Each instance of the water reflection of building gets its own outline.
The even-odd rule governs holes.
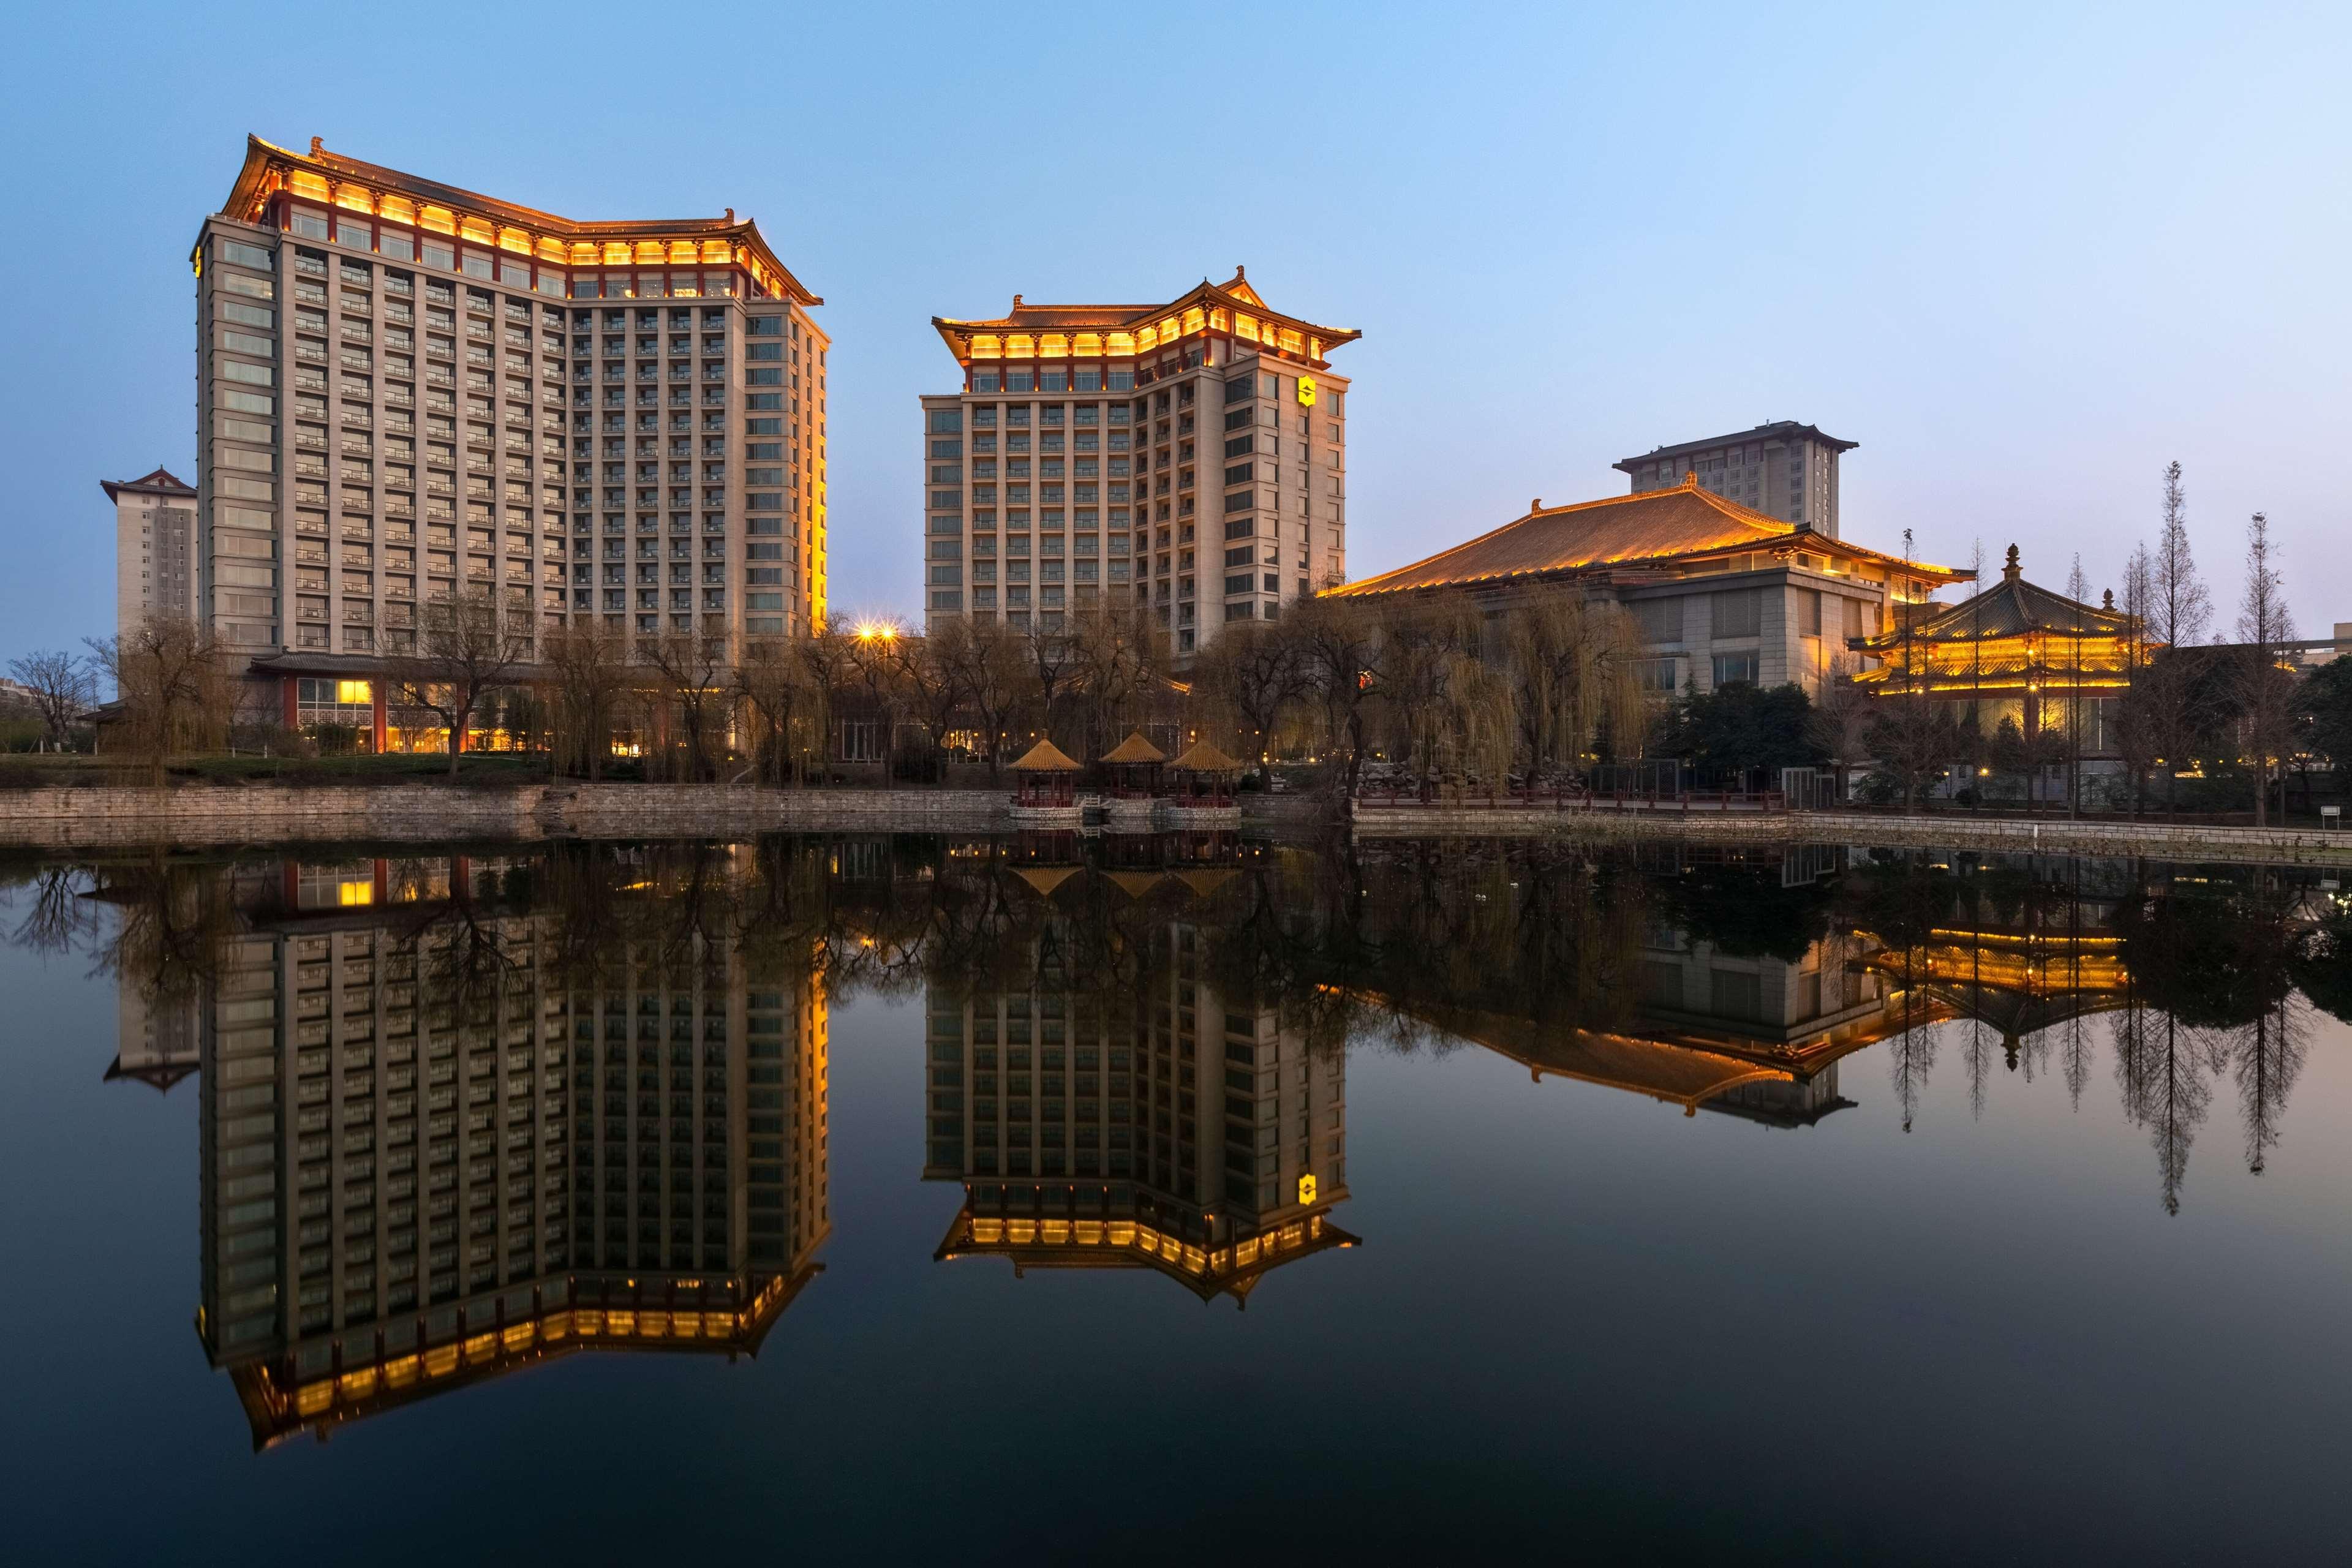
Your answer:
[[[551,971],[551,917],[504,908],[492,897],[499,869],[474,863],[374,862],[287,868],[278,888],[260,888],[204,1018],[202,1332],[213,1362],[229,1371],[260,1446],[579,1349],[751,1352],[818,1266],[813,1257],[827,1233],[824,1005],[806,976],[750,975],[739,953],[698,942],[660,957],[623,949],[577,987]]]
[[[125,984],[118,991],[118,1050],[104,1074],[105,1081],[137,1080],[167,1093],[182,1079],[198,1070],[200,1060],[200,1006],[191,1003],[144,997],[134,984]]]
[[[1030,1268],[1154,1268],[1208,1301],[1224,1293],[1243,1302],[1271,1268],[1359,1239],[1332,1223],[1329,1211],[1346,1200],[1344,1056],[1311,1054],[1270,1010],[1223,994],[1200,976],[1202,932],[1183,921],[1155,921],[1140,993],[1084,987],[1064,976],[1027,990],[961,990],[934,986],[929,994],[927,1179],[963,1182],[965,1199],[935,1255],[939,1258],[1008,1257],[1019,1273]]]

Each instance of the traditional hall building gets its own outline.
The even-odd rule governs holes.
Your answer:
[[[1128,602],[1146,607],[1180,658],[1206,645],[1226,623],[1277,619],[1283,606],[1345,572],[1347,379],[1329,371],[1328,352],[1361,335],[1274,310],[1238,268],[1223,285],[1206,280],[1165,304],[1013,305],[998,319],[932,319],[962,376],[958,391],[922,397],[926,513],[922,591],[929,617],[963,616],[1049,628],[1092,606]]]
[[[1632,614],[1648,647],[1641,675],[1644,689],[1661,694],[1744,682],[1766,686],[1793,682],[1817,692],[1853,638],[1869,639],[1895,622],[1895,612],[1925,603],[1939,586],[1973,576],[1969,572],[1891,556],[1806,526],[1776,519],[1699,485],[1694,473],[1677,486],[1557,507],[1536,500],[1520,519],[1420,562],[1328,592],[1373,601],[1459,594],[1494,615],[1545,592],[1570,589],[1618,601]]]
[[[2048,731],[2074,732],[2085,760],[2117,756],[2116,718],[2134,660],[2151,654],[2137,618],[2115,608],[2110,594],[2102,606],[2090,605],[2024,580],[2018,548],[2011,544],[1999,582],[1958,605],[1930,605],[1872,636],[1854,637],[1849,646],[1872,665],[1855,679],[1881,696],[1927,694],[1955,706],[1966,727],[1989,741],[2009,721],[2028,736]]]
[[[314,139],[305,153],[251,138],[226,198],[195,242],[199,461],[194,511],[194,604],[221,641],[250,660],[257,684],[288,725],[332,721],[390,745],[378,661],[414,637],[420,604],[487,591],[536,638],[590,618],[626,642],[685,633],[739,640],[805,629],[826,603],[826,338],[809,312],[818,304],[748,218],[577,221],[331,153]]]

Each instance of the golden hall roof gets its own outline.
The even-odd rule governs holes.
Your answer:
[[[973,353],[973,339],[1039,332],[1134,332],[1172,317],[1181,322],[1187,310],[1227,311],[1229,317],[1244,313],[1280,329],[1289,329],[1324,351],[1360,338],[1361,331],[1321,325],[1272,310],[1246,279],[1245,268],[1237,266],[1234,275],[1221,285],[1205,279],[1172,300],[1161,303],[1031,304],[1017,293],[1005,315],[992,319],[932,318],[932,324],[961,363],[997,355]],[[1303,355],[1319,365],[1326,361],[1323,352]],[[1118,351],[1118,358],[1138,352],[1130,348]],[[1140,352],[1153,352],[1164,342]]]
[[[1132,733],[1101,759],[1105,763],[1124,764],[1137,764],[1164,762],[1167,756],[1139,731]]]
[[[1854,645],[1874,649],[1892,648],[1906,640],[1969,641],[2014,637],[2036,634],[2107,637],[2129,635],[2135,617],[2112,607],[2095,607],[2023,579],[2017,545],[2010,545],[2001,580],[1971,597],[1948,607],[1936,606],[1931,614]]]
[[[367,196],[386,193],[446,209],[457,217],[473,216],[501,228],[522,231],[531,240],[570,242],[670,239],[722,240],[751,254],[751,270],[778,293],[808,307],[824,303],[786,268],[751,219],[737,219],[731,209],[720,217],[579,221],[331,152],[315,137],[307,153],[278,146],[249,133],[246,159],[221,209],[222,215],[244,222],[257,222],[266,201],[283,188],[299,188],[306,181],[323,182],[324,193],[310,196],[334,206],[333,192],[344,185],[361,187]],[[567,255],[559,264],[602,267],[604,260],[577,260]]]
[[[1513,581],[1612,567],[1654,567],[1761,552],[1783,555],[1812,553],[1882,568],[1892,574],[1933,582],[1963,580],[1972,573],[1925,563],[1908,562],[1770,517],[1698,487],[1693,475],[1680,486],[1554,507],[1536,503],[1516,521],[1407,566],[1325,591],[1333,596],[1365,596],[1381,594],[1503,584]]]
[[[1049,739],[1042,739],[1011,766],[1013,772],[1058,773],[1081,771],[1082,765],[1059,750]]]

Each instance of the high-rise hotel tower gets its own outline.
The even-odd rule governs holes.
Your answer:
[[[739,637],[801,629],[825,604],[825,337],[807,312],[822,301],[791,275],[751,220],[574,221],[329,153],[314,139],[307,154],[253,139],[223,210],[207,220],[193,258],[198,279],[198,604],[224,639],[288,675],[355,676],[413,634],[418,601],[489,588],[543,630],[588,615],[629,638],[688,632]]]
[[[1345,379],[1328,372],[1328,351],[1361,335],[1273,311],[1239,269],[1225,284],[1202,283],[1166,305],[1033,305],[1016,295],[1006,316],[986,321],[932,319],[964,375],[960,392],[922,397],[926,479],[924,599],[931,617],[965,615],[1046,629],[1100,604],[1145,605],[1180,658],[1204,645],[1225,623],[1278,618],[1282,606],[1345,574]]]

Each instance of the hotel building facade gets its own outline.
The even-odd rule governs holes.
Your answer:
[[[685,633],[740,638],[800,631],[822,614],[826,594],[825,338],[809,311],[823,301],[796,280],[750,219],[577,222],[326,152],[297,153],[254,139],[222,210],[205,221],[196,247],[199,396],[195,595],[200,613],[226,643],[280,677],[340,677],[343,706],[372,700],[382,734],[382,691],[364,691],[374,660],[413,638],[419,604],[488,591],[535,634],[591,617],[626,640]]]
[[[1839,464],[1842,455],[1859,444],[1826,435],[1814,426],[1780,420],[1731,435],[1664,446],[1612,465],[1630,477],[1632,494],[1673,488],[1690,476],[1698,486],[1767,516],[1836,539],[1839,533]]]
[[[141,479],[101,482],[101,489],[114,507],[117,563],[116,635],[129,633],[151,616],[194,618],[198,609],[196,588],[196,525],[198,491],[160,467]]]
[[[1239,269],[1222,286],[1206,281],[1165,305],[1031,305],[1016,295],[1007,315],[984,321],[932,318],[963,376],[959,391],[921,398],[925,500],[923,601],[931,618],[962,616],[1047,630],[1096,607],[1140,606],[1180,658],[1203,646],[1227,623],[1277,619],[1283,606],[1345,574],[1347,380],[1329,372],[1328,352],[1361,335],[1272,311]]]

